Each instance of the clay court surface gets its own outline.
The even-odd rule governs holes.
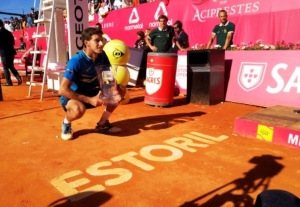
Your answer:
[[[49,206],[64,207],[95,207],[99,206],[120,207],[190,207],[205,206],[209,207],[228,206],[253,206],[256,197],[262,190],[278,188],[287,190],[300,197],[300,158],[298,149],[277,145],[264,141],[247,138],[234,134],[234,121],[236,117],[261,110],[261,107],[227,102],[210,106],[186,104],[185,97],[179,96],[175,97],[173,106],[162,108],[144,105],[144,88],[129,88],[131,99],[129,104],[119,106],[110,119],[114,125],[123,129],[121,134],[114,136],[93,133],[93,129],[104,107],[88,110],[84,117],[72,123],[75,139],[71,141],[60,140],[61,126],[64,115],[57,96],[47,91],[44,100],[40,103],[38,94],[34,94],[32,98],[27,98],[28,86],[24,84],[20,86],[2,87],[4,101],[0,101],[0,188],[1,192],[0,207],[45,207]]]

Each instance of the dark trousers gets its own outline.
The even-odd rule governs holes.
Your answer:
[[[2,57],[1,55],[1,60],[3,67],[5,77],[6,81],[6,83],[11,84],[12,84],[12,83],[9,70],[11,71],[18,81],[20,78],[20,76],[17,70],[15,69],[14,64],[14,56]]]
[[[258,195],[256,200],[255,207],[300,207],[300,199],[291,193],[288,192],[283,190],[266,190],[264,191]]]

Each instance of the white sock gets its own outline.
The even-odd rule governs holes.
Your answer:
[[[63,123],[68,124],[72,123],[71,122],[67,120],[66,116],[63,121]]]

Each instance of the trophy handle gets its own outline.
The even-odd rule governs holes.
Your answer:
[[[118,65],[111,65],[111,71],[115,79],[116,79],[117,75],[117,73]]]

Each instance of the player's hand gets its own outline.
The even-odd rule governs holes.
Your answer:
[[[92,97],[90,97],[89,102],[89,104],[93,105],[95,107],[104,105],[104,103],[102,99],[100,98],[101,92],[100,90],[99,92],[96,96]]]
[[[157,47],[156,46],[152,46],[150,49],[154,52],[158,51],[157,50]]]

